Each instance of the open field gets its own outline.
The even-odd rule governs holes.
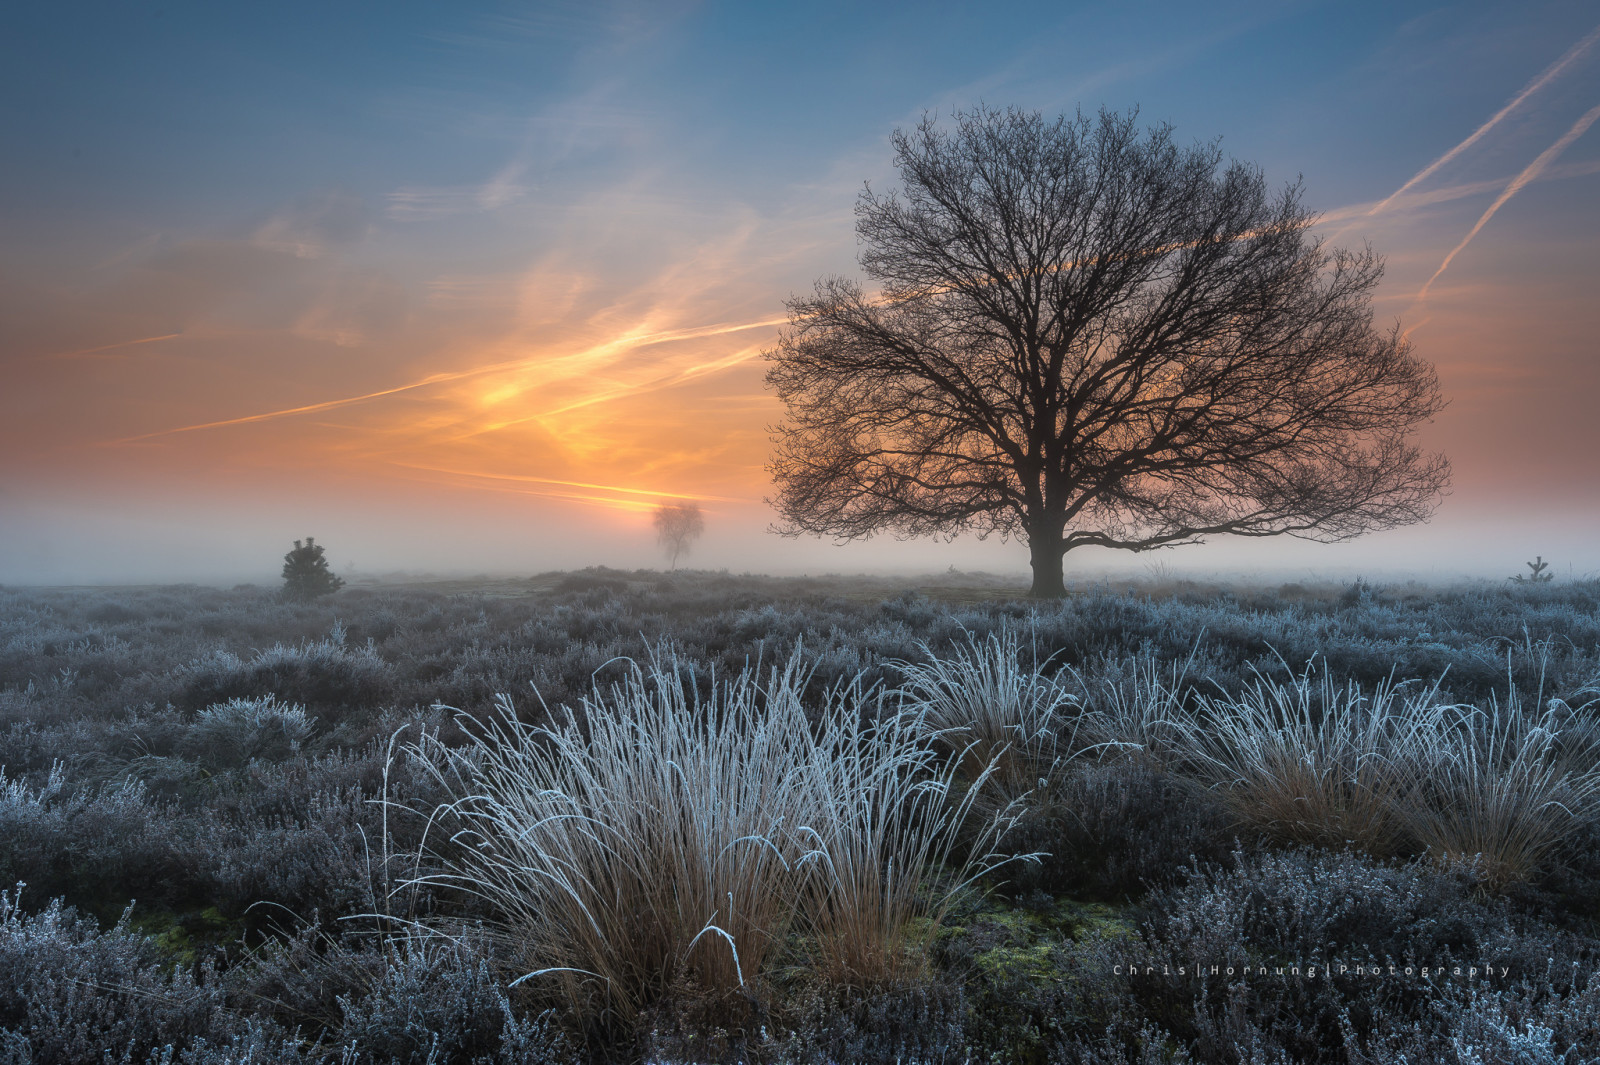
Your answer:
[[[514,579],[355,585],[316,603],[285,602],[270,588],[0,589],[0,884],[11,885],[0,905],[0,1062],[998,1061],[1003,1062],[1563,1062],[1596,1061],[1600,1033],[1600,583],[1216,587],[1178,582],[1084,591],[1048,604],[985,576],[796,579],[599,570]]]

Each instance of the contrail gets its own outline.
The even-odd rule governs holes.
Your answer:
[[[181,331],[175,333],[123,341],[97,347],[68,352],[62,352],[52,355],[53,358],[69,358],[88,355],[130,346],[152,343],[182,336]]]
[[[760,349],[748,348],[721,359],[676,371],[636,384],[620,386],[546,411],[521,421],[533,420],[537,418],[550,417],[603,402],[688,381],[707,373],[729,368],[749,360]]]
[[[1556,143],[1542,153],[1509,184],[1484,213],[1473,228],[1445,258],[1437,270],[1417,294],[1417,300],[1423,299],[1434,281],[1443,273],[1458,253],[1462,251],[1499,209],[1503,205],[1527,184],[1533,180],[1574,141],[1590,128],[1600,116],[1600,104],[1584,114]]]
[[[336,408],[368,400],[424,387],[430,385],[471,376],[487,370],[437,374],[413,383],[359,395],[240,417],[190,425],[117,439],[113,443],[130,443],[180,433],[258,422],[297,414],[312,413]]]
[[[498,432],[510,427],[536,421],[613,400],[675,385],[703,375],[732,367],[752,358],[760,348],[752,347],[738,351],[727,357],[654,377],[644,381],[619,385],[557,407],[520,417],[485,425],[450,438],[450,443],[492,432]],[[762,325],[786,324],[787,319],[758,323]],[[732,327],[721,331],[732,332]]]
[[[1411,193],[1405,197],[1404,208],[1420,207],[1458,200],[1501,190],[1509,179],[1503,177],[1470,182]],[[1600,173],[1600,159],[1551,165],[1541,176],[1539,180],[1558,180]],[[1375,210],[1371,202],[1347,205],[1323,213],[1319,216],[1318,225],[1338,223],[1366,217]]]
[[[579,482],[523,475],[483,473],[408,463],[396,463],[405,468],[456,476],[587,489],[654,497],[661,499],[694,500],[713,500],[723,502],[739,503],[749,501],[741,498],[701,494],[697,495],[632,488],[586,482]]]
[[[1460,143],[1420,171],[1393,193],[1370,210],[1367,215],[1374,215],[1385,209],[1397,198],[1433,174],[1476,142],[1529,97],[1558,76],[1600,38],[1600,25],[1575,44],[1553,64],[1528,84],[1497,112]]]
[[[549,363],[548,357],[511,360],[460,371],[436,373],[416,381],[386,389],[309,404],[227,419],[172,428],[118,439],[110,442],[120,444],[137,442],[176,434],[253,423],[296,415],[320,412],[391,395],[488,374]],[[787,323],[787,318],[744,323],[724,323],[624,337],[581,353],[585,356],[608,350],[621,350],[680,340],[701,338]]]

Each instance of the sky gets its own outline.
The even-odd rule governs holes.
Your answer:
[[[762,378],[790,298],[826,275],[859,276],[852,208],[863,186],[894,188],[891,133],[978,103],[1055,113],[1125,108],[1261,167],[1274,186],[1300,180],[1323,237],[1348,248],[1369,243],[1388,263],[1373,309],[1437,366],[1448,406],[1419,439],[1452,459],[1455,482],[1430,523],[1328,547],[1278,539],[1215,543],[1136,557],[1086,550],[1068,555],[1067,578],[1153,564],[1188,571],[1510,576],[1538,553],[1564,578],[1600,568],[1600,79],[1600,11],[1591,3],[718,4],[714,3],[112,3],[8,5],[0,13],[0,582],[272,581],[292,540],[314,534],[337,572],[528,572],[589,566],[665,567],[650,518],[661,501],[699,500],[707,529],[682,564],[737,572],[1026,571],[1026,546],[990,540],[836,543],[772,535],[769,429],[784,413]]]

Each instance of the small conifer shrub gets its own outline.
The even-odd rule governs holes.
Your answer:
[[[315,544],[313,537],[307,537],[304,542],[296,540],[293,548],[285,555],[282,575],[284,582],[283,594],[288,598],[307,601],[336,592],[345,582],[331,571],[324,555],[325,547]]]
[[[1553,580],[1553,574],[1544,572],[1551,565],[1542,559],[1542,555],[1538,555],[1535,561],[1525,563],[1532,572],[1528,575],[1517,574],[1511,579],[1519,583],[1538,583],[1549,582]]]

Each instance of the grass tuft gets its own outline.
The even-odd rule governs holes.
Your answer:
[[[443,868],[420,879],[462,888],[490,904],[506,948],[531,986],[545,986],[589,1019],[630,1024],[674,986],[694,985],[711,993],[758,989],[798,918],[815,967],[827,979],[870,985],[903,972],[919,945],[906,932],[914,916],[930,917],[933,934],[950,894],[1003,860],[981,844],[995,840],[1004,826],[997,816],[978,832],[974,857],[951,858],[970,803],[950,800],[953,765],[926,742],[924,724],[885,696],[854,683],[831,688],[814,714],[801,701],[810,675],[797,654],[781,667],[745,669],[701,696],[690,666],[660,651],[643,666],[630,661],[623,679],[589,695],[549,726],[522,723],[505,697],[489,722],[463,719],[473,739],[458,750],[425,739],[415,751],[456,798],[435,812],[434,823],[451,825],[450,844],[434,848]]]
[[[1461,707],[1431,754],[1429,769],[1407,796],[1401,808],[1410,831],[1427,851],[1444,861],[1474,863],[1489,886],[1499,888],[1533,879],[1570,835],[1600,812],[1600,767],[1597,763],[1591,722],[1581,710],[1576,715],[1556,700],[1542,712],[1526,710],[1514,686],[1503,703],[1495,696],[1487,709]],[[1572,736],[1563,743],[1563,732],[1573,717]]]
[[[1353,846],[1380,857],[1405,848],[1407,823],[1401,804],[1436,758],[1435,749],[1451,711],[1440,703],[1438,686],[1381,683],[1367,696],[1353,680],[1340,687],[1325,666],[1318,672],[1309,663],[1304,671],[1284,682],[1257,675],[1239,695],[1197,695],[1193,710],[1179,711],[1173,720],[1187,755],[1187,772],[1217,791],[1238,821],[1285,841],[1335,847]]]
[[[949,657],[940,657],[925,644],[918,644],[927,661],[895,663],[905,677],[901,692],[920,715],[931,735],[952,749],[962,751],[964,769],[971,779],[987,771],[987,788],[1003,805],[1048,785],[1073,754],[1082,701],[1063,683],[1042,673],[1036,660],[1031,669],[1022,666],[1017,632],[1007,627],[981,641],[970,633]]]

